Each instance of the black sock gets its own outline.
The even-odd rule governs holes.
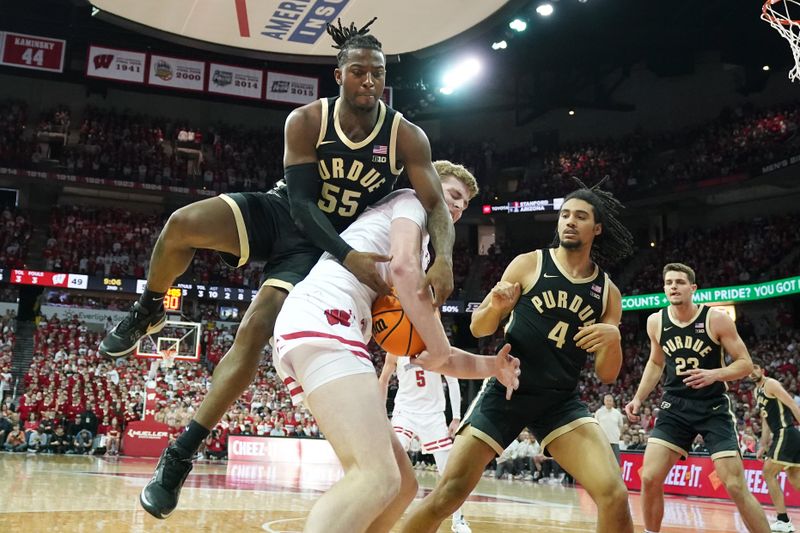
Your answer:
[[[140,304],[146,309],[151,312],[157,311],[163,304],[165,293],[161,292],[155,292],[145,288],[145,289],[139,300]]]
[[[176,439],[176,445],[180,447],[183,451],[187,452],[186,456],[191,456],[195,454],[203,441],[211,432],[194,420],[192,420],[183,433]]]
[[[790,522],[790,520],[787,513],[780,513],[776,516],[779,521],[786,522]]]

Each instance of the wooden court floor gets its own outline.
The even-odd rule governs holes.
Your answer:
[[[0,453],[0,532],[174,532],[301,532],[305,516],[317,497],[335,481],[338,474],[317,469],[298,470],[287,465],[227,464],[197,464],[184,489],[179,508],[165,521],[153,519],[138,506],[138,494],[151,475],[155,460],[127,458],[109,459],[80,456],[58,456]],[[483,479],[463,508],[474,533],[569,532],[594,532],[595,507],[584,490],[558,485],[541,485],[523,481]],[[663,533],[704,532],[746,532],[734,505],[726,502],[675,497],[667,497]],[[436,483],[436,474],[419,471],[420,497]],[[637,532],[643,530],[638,493],[630,497]],[[438,531],[450,532],[450,523],[448,519]],[[800,512],[790,513],[796,525],[800,523]],[[775,511],[766,509],[771,522]]]

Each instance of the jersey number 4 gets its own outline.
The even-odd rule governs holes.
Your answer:
[[[569,327],[567,323],[560,320],[551,330],[547,338],[555,342],[557,348],[561,349],[564,346]]]
[[[325,213],[333,213],[335,210],[340,217],[351,217],[356,213],[358,206],[358,199],[361,195],[361,192],[346,189],[342,192],[341,188],[328,182],[324,182],[320,193],[321,197],[318,202],[318,207]],[[341,193],[341,198],[337,200],[337,196]],[[336,205],[340,203],[338,210]]]

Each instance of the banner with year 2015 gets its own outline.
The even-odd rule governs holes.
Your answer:
[[[184,90],[197,91],[201,92],[205,90],[205,78],[206,66],[205,62],[160,55],[151,54],[147,81],[148,85]]]

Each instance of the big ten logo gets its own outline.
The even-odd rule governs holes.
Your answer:
[[[387,326],[385,322],[382,318],[379,318],[379,319],[373,322],[373,335],[375,335],[379,334],[387,329]]]
[[[122,285],[122,279],[116,278],[103,278],[103,284],[107,286],[112,286],[121,287]]]
[[[758,494],[768,494],[769,492],[766,482],[762,476],[762,471],[757,469],[745,469],[745,477],[748,489],[751,493]],[[785,490],[786,476],[786,472],[782,471],[778,476],[778,481],[783,492]]]
[[[634,463],[626,460],[623,463],[621,467],[622,473],[622,477],[624,482],[628,482],[632,481],[632,470]]]
[[[701,466],[697,465],[676,464],[672,468],[665,481],[665,485],[687,487],[696,488],[700,487],[701,474],[703,470]]]

